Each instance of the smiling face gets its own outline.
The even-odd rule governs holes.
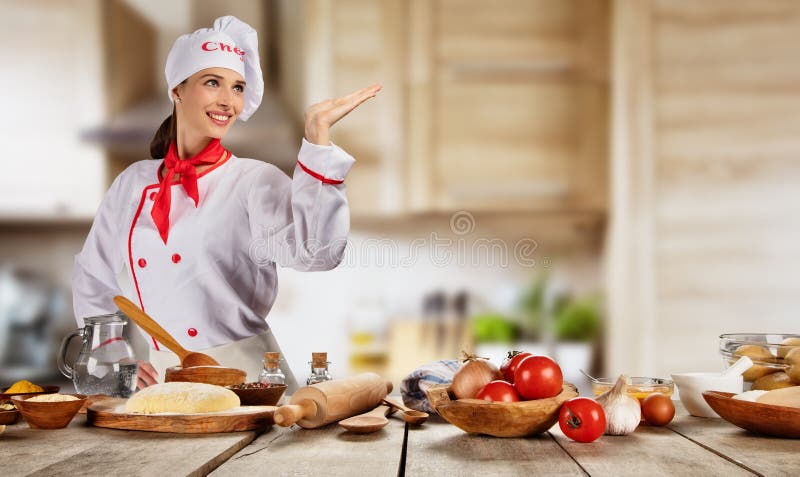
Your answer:
[[[238,72],[225,68],[207,68],[196,73],[179,85],[173,91],[173,96],[181,99],[176,103],[178,127],[194,137],[222,138],[241,112],[244,101],[244,91],[246,86],[243,78]]]

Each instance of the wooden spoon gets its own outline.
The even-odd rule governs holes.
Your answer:
[[[373,410],[363,414],[355,416],[339,421],[339,425],[352,432],[359,433],[371,433],[379,430],[388,424],[388,420],[385,416],[393,409],[385,404],[377,407]]]
[[[403,412],[401,416],[404,421],[410,424],[422,424],[429,418],[429,414],[425,412],[412,409],[394,401],[387,399],[383,399],[381,402]]]
[[[206,354],[188,351],[184,348],[165,330],[154,320],[150,317],[136,305],[123,296],[115,296],[113,300],[120,310],[149,334],[163,344],[180,358],[182,367],[185,368],[199,366],[221,366],[216,360]]]

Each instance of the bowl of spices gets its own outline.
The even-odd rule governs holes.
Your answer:
[[[225,386],[239,396],[242,406],[250,405],[255,406],[259,405],[276,406],[287,388],[287,384],[277,384],[255,382],[247,383]]]
[[[28,423],[29,427],[35,429],[60,429],[68,425],[85,402],[87,396],[79,394],[44,394],[29,396],[12,396],[12,401]]]
[[[59,386],[46,385],[40,386],[26,380],[22,380],[8,386],[0,387],[0,403],[8,400],[13,396],[27,396],[39,394],[49,394],[56,393],[60,390]]]

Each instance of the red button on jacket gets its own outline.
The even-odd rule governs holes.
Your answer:
[[[181,260],[181,256],[178,254],[176,253],[172,255],[172,259],[173,263],[179,263]]]
[[[147,262],[146,261],[144,258],[142,258],[138,259],[138,263],[137,261],[139,267],[142,268],[146,267]]]
[[[191,337],[195,337],[197,334],[197,330],[194,328],[190,328],[187,330],[187,334]]]

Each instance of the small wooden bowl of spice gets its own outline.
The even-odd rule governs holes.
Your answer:
[[[29,427],[35,429],[59,429],[67,426],[86,400],[86,396],[79,394],[42,394],[31,396],[12,396],[12,401],[28,423]]]
[[[287,388],[287,384],[271,384],[265,383],[253,382],[226,386],[226,388],[231,390],[239,396],[241,405],[265,406],[276,406]]]
[[[9,400],[14,396],[30,396],[42,394],[51,394],[56,393],[60,390],[59,386],[50,385],[38,386],[26,381],[20,381],[10,386],[1,388],[0,389],[0,402]]]

